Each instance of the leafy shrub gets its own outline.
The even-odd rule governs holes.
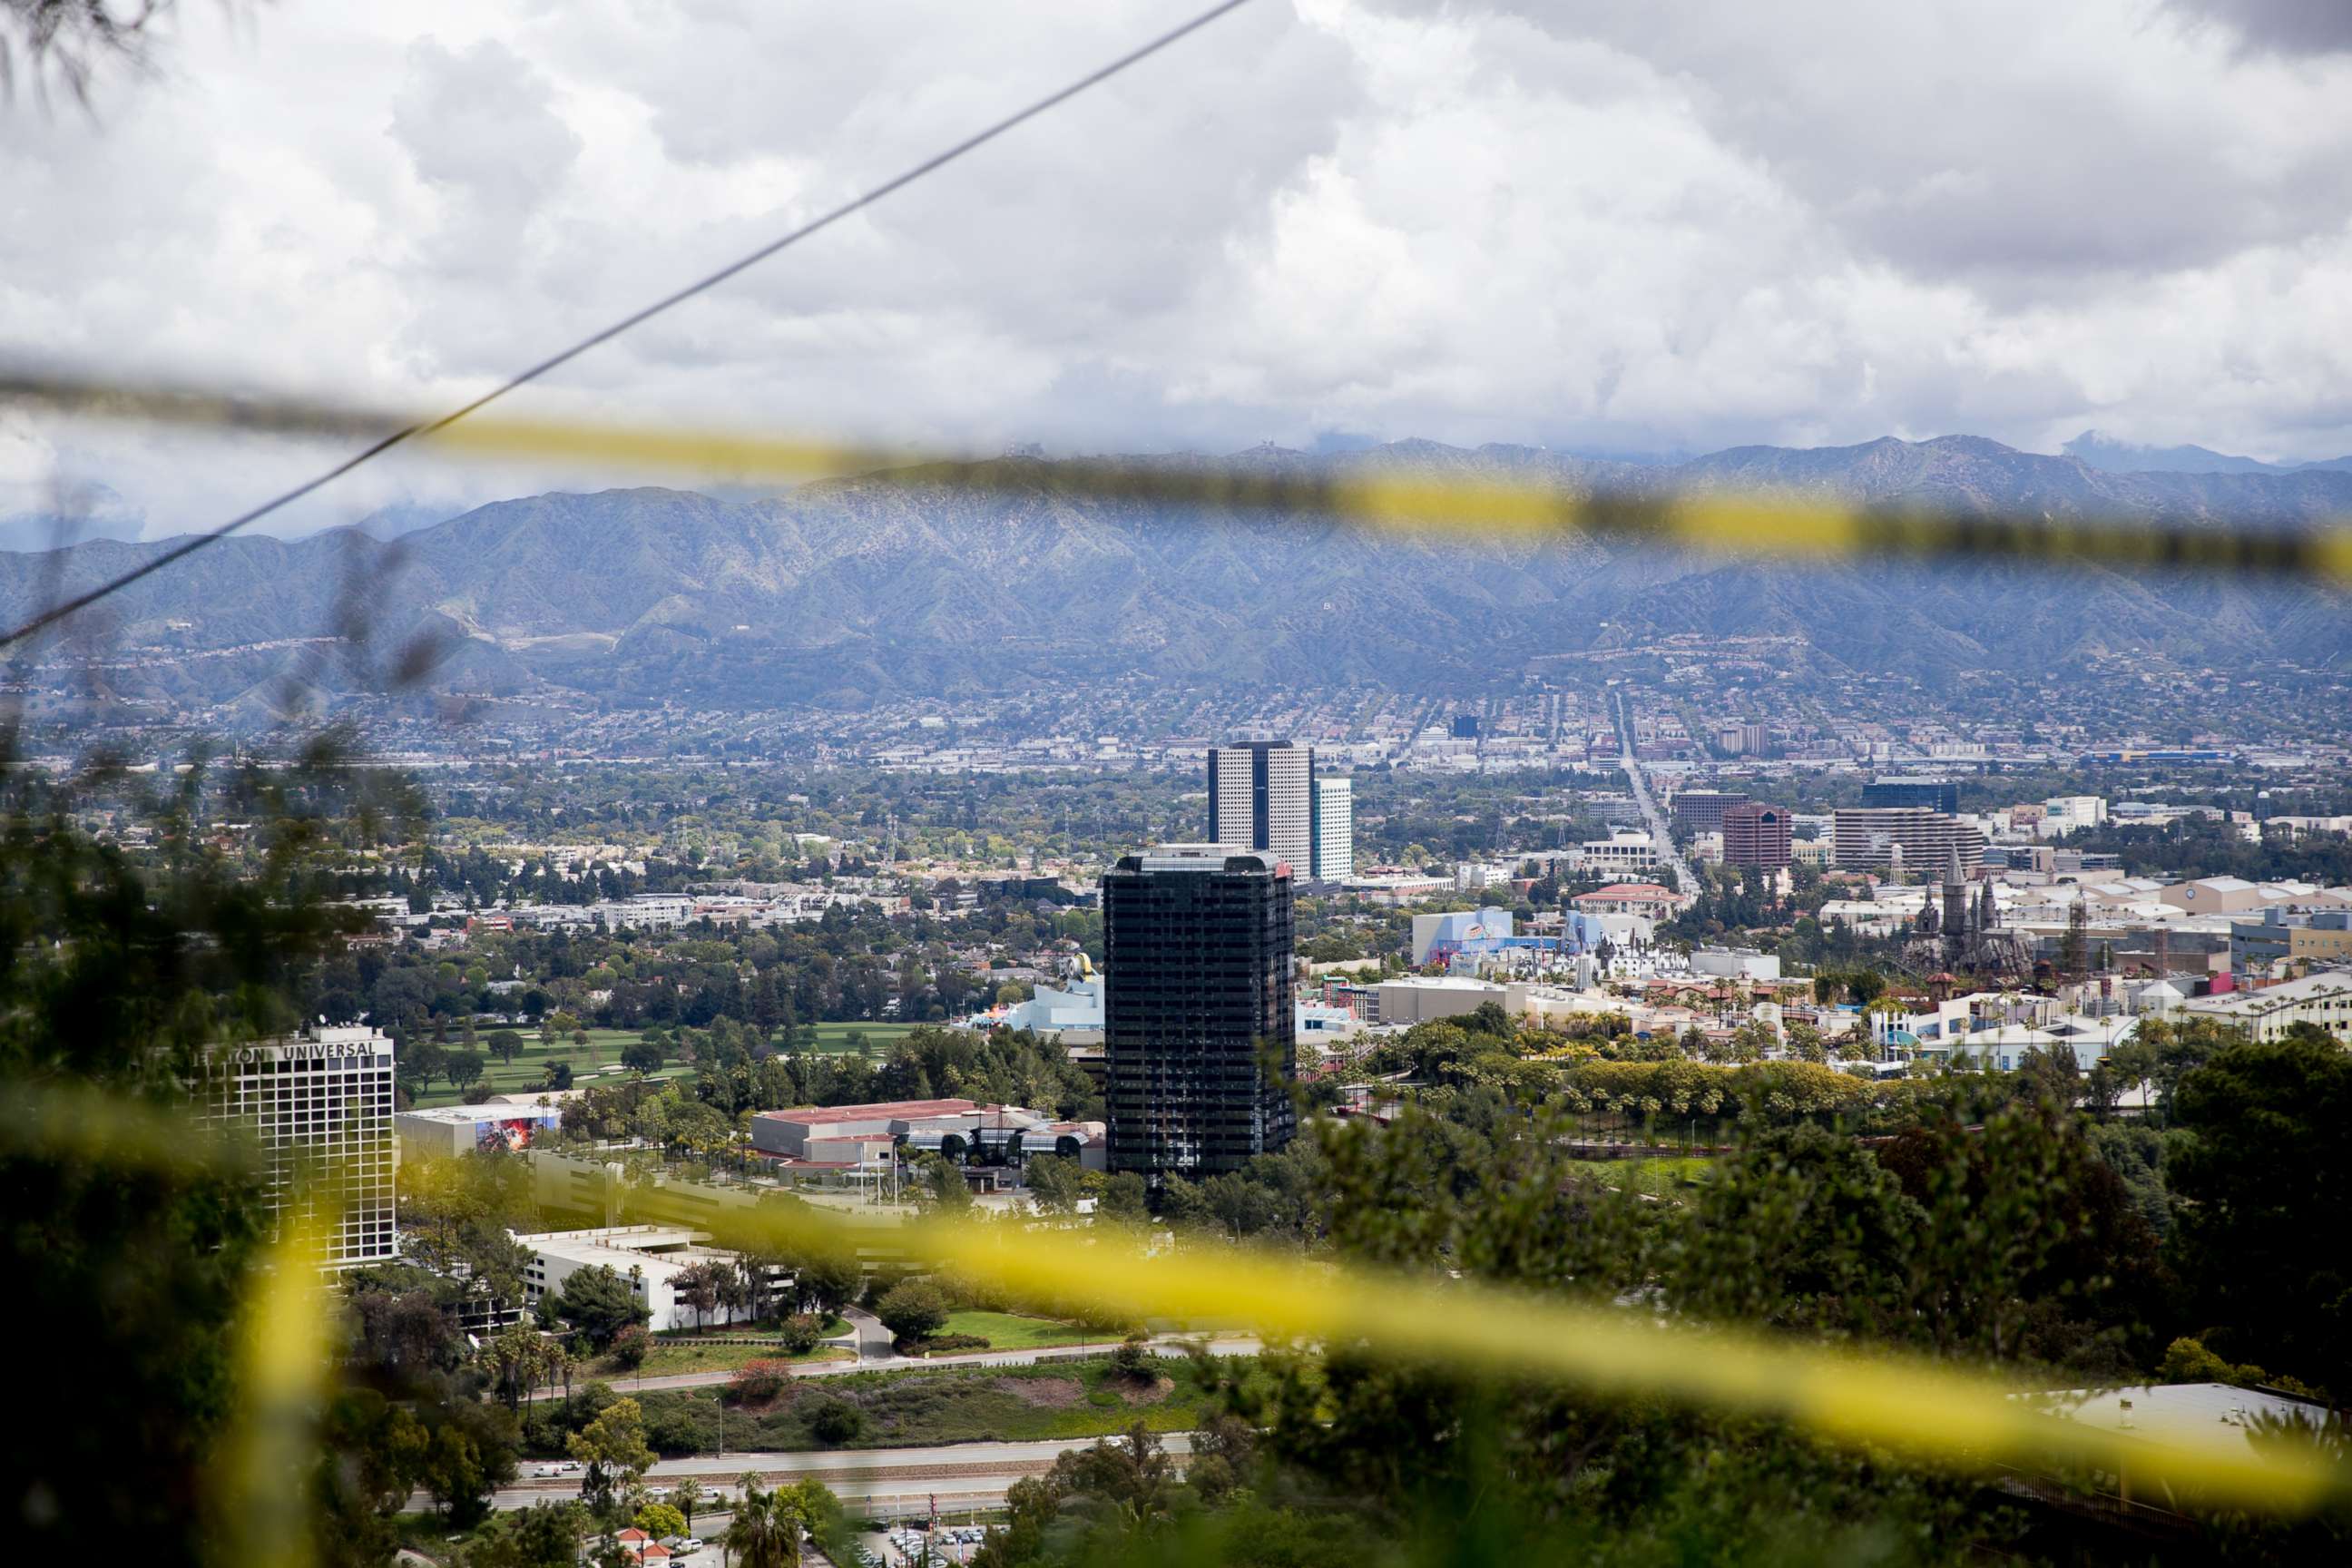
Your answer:
[[[721,1414],[688,1400],[675,1400],[647,1405],[645,1419],[645,1436],[647,1446],[667,1458],[707,1452],[715,1447]]]
[[[822,1323],[814,1314],[795,1314],[784,1321],[782,1331],[782,1343],[788,1353],[795,1355],[806,1354],[816,1347],[822,1337]]]
[[[856,1406],[845,1400],[829,1395],[821,1395],[808,1403],[804,1416],[811,1434],[820,1442],[835,1446],[849,1443],[862,1435],[866,1425],[864,1413]]]
[[[651,1336],[645,1326],[634,1324],[620,1331],[613,1340],[608,1353],[616,1366],[624,1370],[635,1370],[642,1366],[651,1348]]]
[[[1158,1358],[1154,1355],[1145,1336],[1138,1333],[1129,1335],[1111,1355],[1112,1369],[1118,1375],[1136,1382],[1146,1383],[1155,1381],[1159,1373]]]
[[[755,1359],[743,1363],[722,1392],[721,1398],[730,1404],[763,1403],[772,1400],[780,1394],[791,1379],[790,1363],[775,1359]]]
[[[920,1342],[919,1347],[924,1352],[945,1353],[971,1351],[983,1351],[990,1348],[992,1342],[982,1336],[961,1333],[931,1336]]]

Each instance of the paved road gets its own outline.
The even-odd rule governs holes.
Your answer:
[[[1115,1339],[1086,1344],[920,1358],[901,1356],[891,1351],[889,1334],[882,1330],[878,1351],[859,1324],[861,1359],[799,1363],[792,1369],[794,1379],[845,1375],[875,1371],[899,1371],[948,1367],[1008,1367],[1100,1356],[1121,1342]],[[626,1393],[725,1384],[735,1375],[730,1370],[636,1377],[623,1375],[610,1380],[616,1391]],[[1256,1355],[1262,1347],[1256,1338],[1232,1336],[1204,1342],[1211,1353],[1220,1355]],[[1181,1355],[1187,1336],[1162,1336],[1153,1342],[1155,1349],[1161,1354]],[[536,1394],[537,1399],[562,1398],[561,1388]]]
[[[734,1496],[734,1482],[749,1471],[769,1483],[816,1477],[846,1501],[895,1503],[937,1496],[943,1508],[991,1507],[1000,1504],[1013,1480],[1045,1471],[1063,1452],[1092,1446],[1093,1438],[960,1444],[903,1448],[752,1453],[693,1457],[656,1462],[646,1478],[656,1488],[691,1477],[705,1487],[707,1495]],[[541,1479],[532,1474],[539,1467],[526,1462],[521,1481],[496,1494],[493,1506],[505,1510],[578,1494],[578,1478]],[[1181,1459],[1190,1453],[1191,1435],[1171,1432],[1160,1438],[1166,1452]]]
[[[1629,706],[1622,690],[1615,694],[1616,719],[1622,751],[1621,764],[1631,784],[1632,790],[1654,841],[1668,866],[1678,892],[1695,892],[1698,880],[1675,845],[1664,815],[1650,792],[1637,755]]]

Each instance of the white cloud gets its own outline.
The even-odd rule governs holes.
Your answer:
[[[1069,449],[1306,441],[1323,430],[1654,447],[1977,431],[2047,450],[2081,427],[2296,458],[2352,452],[2352,58],[2243,5],[1984,0],[1887,6],[1855,0],[1465,8],[1384,0],[1265,0],[1118,82],[562,373],[533,406],[981,446],[1029,437]],[[15,104],[0,143],[0,342],[6,352],[120,374],[214,379],[383,403],[444,403],[804,218],[1170,22],[1165,4],[755,4],[423,0],[397,9],[291,0],[232,30],[194,7],[162,50],[163,76],[106,83],[94,118]],[[0,512],[40,509],[58,476],[111,484],[162,532],[205,523],[300,476],[326,452],[301,443],[220,444],[0,415]],[[297,511],[289,527],[351,518],[404,492],[483,495],[608,475],[447,469],[408,458]]]

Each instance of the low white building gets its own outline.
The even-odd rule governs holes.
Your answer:
[[[2244,1029],[2253,1039],[2267,1041],[2280,1039],[2297,1023],[2314,1024],[2342,1043],[2352,1046],[2352,969],[2334,969],[2271,986],[2187,1000],[2180,1005],[2180,1016],[2230,1024]]]
[[[405,1110],[394,1115],[394,1128],[404,1160],[446,1157],[498,1148],[514,1152],[530,1148],[541,1138],[561,1130],[561,1104],[485,1103]]]
[[[1656,844],[1646,831],[1618,831],[1606,839],[1583,841],[1578,867],[1587,875],[1628,876],[1656,871],[1662,861]]]
[[[1778,981],[1782,973],[1779,954],[1749,950],[1700,948],[1691,953],[1689,959],[1691,969],[1696,974],[1720,978],[1740,978],[1763,981]]]
[[[631,1286],[636,1300],[649,1310],[648,1328],[656,1332],[736,1321],[749,1311],[721,1306],[701,1316],[678,1300],[678,1277],[689,1268],[708,1261],[734,1265],[735,1255],[702,1246],[700,1233],[679,1227],[638,1225],[572,1231],[515,1235],[514,1239],[532,1254],[524,1272],[527,1300],[534,1308],[548,1295],[560,1295],[571,1276],[585,1268],[608,1268]]]
[[[2056,836],[2088,828],[2108,820],[2108,804],[2105,798],[2093,795],[2072,795],[2049,798],[2043,802],[2044,815],[2042,826],[2046,836]]]

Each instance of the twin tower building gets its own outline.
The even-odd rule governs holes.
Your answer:
[[[1210,750],[1208,763],[1208,826],[1211,842],[1265,851],[1292,867],[1294,873],[1319,881],[1341,882],[1353,876],[1351,781],[1349,776],[1317,773],[1313,750],[1289,742],[1251,742]]]
[[[1335,882],[1352,876],[1352,809],[1349,778],[1317,774],[1311,749],[1286,742],[1255,742],[1212,750],[1208,759],[1208,843],[1168,846],[1122,858],[1104,878],[1106,1062],[1112,1169],[1137,1172],[1155,1189],[1175,1175],[1195,1180],[1223,1173],[1288,1144],[1297,1125],[1291,1092],[1297,1070],[1293,891],[1299,880]]]

